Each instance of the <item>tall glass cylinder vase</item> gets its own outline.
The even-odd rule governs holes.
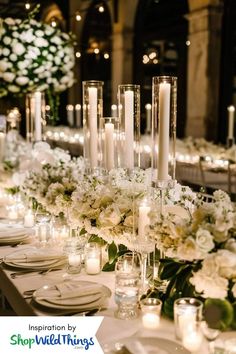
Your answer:
[[[152,105],[153,109],[152,118],[152,144],[153,142],[152,157],[153,181],[156,187],[163,189],[173,188],[175,180],[175,166],[176,160],[175,156],[176,152],[176,130],[177,108],[177,78],[169,76],[161,76],[157,77],[153,77],[152,88]]]
[[[119,162],[118,160],[119,167],[125,168],[131,172],[135,167],[140,167],[140,86],[138,85],[126,84],[128,85],[118,85],[118,103],[119,125],[119,141],[118,154]]]
[[[30,93],[26,95],[26,136],[27,142],[32,143],[40,141],[44,140],[43,139],[43,126],[46,120],[45,119],[45,99],[44,94],[43,92],[35,91],[37,92]]]
[[[92,171],[96,170],[99,166],[99,127],[101,118],[103,115],[103,81],[95,81],[83,81],[83,118],[84,140],[84,157],[86,161],[88,169]]]
[[[100,162],[100,166],[107,172],[117,167],[117,148],[118,126],[118,117],[102,117],[101,119],[100,130],[99,128],[100,136],[99,141],[101,146],[100,147],[99,151],[101,151]]]

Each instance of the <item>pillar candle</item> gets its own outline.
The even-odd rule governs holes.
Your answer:
[[[151,120],[152,110],[152,106],[151,104],[147,104],[145,105],[146,113],[146,131],[147,133],[151,132]]]
[[[31,210],[30,210],[25,214],[24,219],[24,227],[33,227],[34,225],[34,216]]]
[[[159,130],[158,153],[158,180],[168,180],[168,170],[169,148],[169,134],[170,112],[170,93],[171,85],[168,83],[160,83],[159,100]]]
[[[125,167],[132,169],[134,168],[134,92],[130,90],[126,90],[128,91],[125,91],[125,153],[124,151],[125,155],[124,157],[125,161]]]
[[[114,168],[114,124],[112,123],[106,123],[105,126],[105,165],[106,169],[110,170],[110,169]]]
[[[80,104],[76,104],[75,106],[75,110],[76,126],[77,128],[81,128],[82,124],[81,119],[81,106]]]
[[[41,92],[35,92],[34,96],[34,100],[35,118],[35,141],[41,141],[42,139],[42,135],[41,114],[41,104],[42,106],[41,97]]]
[[[68,104],[66,108],[67,110],[67,121],[70,127],[72,127],[74,124],[74,106],[70,104],[69,105]]]
[[[97,121],[97,88],[93,87],[89,87],[88,89],[89,99],[89,122],[90,142],[90,162],[91,168],[96,168],[98,163],[98,146],[97,148],[98,142]]]
[[[231,105],[227,108],[228,110],[228,139],[233,139],[234,137],[234,121],[235,107]]]
[[[145,227],[150,224],[150,220],[148,214],[150,211],[150,207],[144,205],[139,207],[139,211],[138,226],[138,233],[139,237],[144,238],[145,236]]]
[[[87,259],[86,260],[86,270],[87,274],[92,274],[90,275],[98,274],[101,270],[101,266],[100,259],[98,258],[89,258]]]

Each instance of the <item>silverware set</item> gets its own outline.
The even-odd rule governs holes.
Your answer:
[[[10,273],[10,277],[13,279],[24,277],[30,276],[34,274],[37,275],[45,275],[52,271],[60,270],[57,268],[48,268],[50,269],[42,270],[24,270],[16,272],[14,272]]]

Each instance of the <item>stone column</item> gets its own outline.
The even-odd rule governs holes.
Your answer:
[[[187,16],[189,23],[189,38],[190,44],[188,54],[188,73],[187,102],[187,113],[186,136],[203,137],[210,140],[216,140],[217,136],[219,108],[220,59],[221,51],[221,28],[222,6],[215,1],[214,6],[209,6],[209,0],[208,6],[198,9],[194,8]],[[203,3],[203,0],[197,4]]]
[[[112,52],[112,103],[117,103],[117,90],[119,84],[125,84],[132,83],[133,75],[132,71],[133,63],[133,31],[130,29],[124,28],[124,30],[120,24],[114,24],[113,30],[112,45],[113,45]]]

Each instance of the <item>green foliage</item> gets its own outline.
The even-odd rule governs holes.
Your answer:
[[[115,270],[115,266],[118,258],[119,257],[128,252],[128,248],[123,245],[119,245],[118,248],[113,241],[108,247],[108,262],[104,265],[103,270],[104,271],[106,272]]]

